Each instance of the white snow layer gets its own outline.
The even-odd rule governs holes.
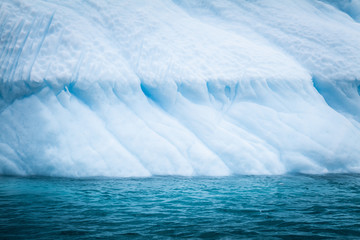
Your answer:
[[[235,174],[280,174],[290,172],[315,173],[340,172],[360,172],[360,32],[359,15],[359,1],[273,0],[262,1],[222,0],[195,1],[189,0],[134,0],[130,1],[58,0],[2,0],[0,4],[0,174],[63,176],[97,176],[204,175],[219,176]]]

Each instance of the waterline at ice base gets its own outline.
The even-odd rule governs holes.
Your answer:
[[[138,177],[158,175],[205,176],[224,176],[240,174],[331,173],[360,173],[360,1],[278,0],[259,1],[223,0],[193,1],[188,0],[84,1],[3,0],[0,4],[0,175],[34,175],[76,177],[100,176],[121,177]]]

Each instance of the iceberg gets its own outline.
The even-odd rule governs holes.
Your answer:
[[[304,1],[279,0],[259,1],[216,0],[199,1],[181,0],[126,1],[60,0],[3,0],[0,4],[0,175],[34,175],[80,177],[92,176],[141,177],[154,175],[211,176],[225,176],[235,174],[262,174],[360,172],[360,42],[359,1],[308,0]]]

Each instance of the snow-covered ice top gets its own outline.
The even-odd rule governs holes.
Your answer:
[[[289,172],[360,172],[360,46],[359,1],[304,0],[300,1],[283,0],[255,1],[214,0],[202,1],[179,0],[129,1],[41,1],[3,0],[0,4],[0,174],[32,174],[66,176],[121,176],[188,175],[273,174]]]

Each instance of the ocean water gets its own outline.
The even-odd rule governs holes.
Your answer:
[[[241,176],[223,177],[172,177],[128,178],[91,178],[85,179],[34,177],[0,177],[0,239],[175,239],[183,238],[202,239],[352,239],[360,239],[360,175],[344,174],[330,174],[326,175]]]

